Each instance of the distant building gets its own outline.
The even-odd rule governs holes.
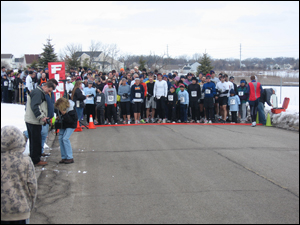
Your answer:
[[[39,54],[25,54],[23,58],[24,58],[24,63],[25,67],[29,67],[34,61],[38,62],[40,57],[42,56]],[[44,67],[43,69],[45,69]]]
[[[124,63],[122,63],[117,60],[110,57],[109,56],[105,57],[103,52],[101,51],[97,51],[93,52],[89,51],[85,51],[81,52],[76,52],[75,55],[80,61],[80,64],[83,65],[84,63],[84,61],[86,61],[90,62],[91,59],[91,64],[92,66],[97,68],[98,70],[107,72],[112,70],[114,69],[118,71],[122,68],[124,67]]]
[[[7,67],[10,67],[5,69],[14,69],[15,67],[15,58],[13,54],[1,54],[1,62],[4,62],[0,64],[4,64],[3,63],[7,65]]]

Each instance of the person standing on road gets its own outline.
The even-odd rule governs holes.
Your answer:
[[[220,82],[217,83],[216,88],[219,92],[219,96],[218,100],[220,107],[220,113],[222,117],[222,119],[220,119],[220,122],[224,123],[226,122],[227,112],[228,94],[230,90],[229,85],[226,81],[225,83],[225,77],[223,74],[220,78]]]
[[[257,109],[260,97],[263,91],[263,89],[260,83],[256,81],[255,77],[253,74],[250,79],[251,79],[251,82],[248,84],[247,91],[249,94],[249,101],[251,117],[252,121],[252,125],[250,126],[255,127],[256,125],[256,123]]]
[[[75,109],[77,113],[78,119],[79,122],[83,114],[84,106],[84,102],[83,102],[86,98],[86,97],[83,93],[82,88],[82,84],[81,80],[77,80],[73,89],[71,97],[71,100],[73,100],[75,104]]]
[[[109,123],[108,122],[109,126],[112,122],[111,119],[113,117],[115,125],[116,124],[118,124],[117,115],[117,91],[115,87],[113,87],[113,85],[112,81],[109,81],[108,83],[108,87],[104,89],[105,101],[105,111],[107,112],[107,116]]]
[[[41,144],[42,140],[41,135],[42,125],[47,124],[48,114],[48,108],[46,99],[45,95],[50,93],[56,88],[52,82],[48,82],[41,87],[39,86],[28,94],[27,99],[26,109],[25,116],[25,121],[28,133],[29,141],[30,156],[32,160],[34,165],[41,166],[46,165],[48,163],[40,160],[41,154]]]
[[[75,104],[72,100],[68,100],[64,98],[60,98],[56,101],[54,106],[58,109],[60,114],[61,114],[61,119],[62,127],[59,131],[59,140],[62,160],[58,162],[67,164],[74,163],[73,154],[71,143],[69,139],[72,134],[77,126],[77,121],[78,119],[77,114],[74,108]],[[59,116],[55,119],[60,120]]]
[[[264,107],[265,102],[267,102],[268,105],[273,107],[272,103],[270,101],[271,95],[276,93],[275,92],[274,89],[270,88],[266,89],[264,89],[262,94],[261,95],[258,105],[259,121],[261,123],[264,125],[266,125],[266,120],[265,116]]]
[[[135,122],[135,124],[139,124],[140,123],[139,118],[140,120],[141,107],[142,101],[143,103],[144,95],[144,90],[143,85],[140,84],[140,80],[139,78],[135,78],[135,83],[132,85],[131,90],[130,100],[133,105],[133,110]]]
[[[91,87],[93,86],[93,81],[89,80],[91,81],[88,81],[88,87],[85,87],[84,89],[84,93],[86,97],[86,101],[85,104],[87,119],[86,117],[87,123],[88,125],[89,123],[90,115],[92,115],[93,119],[93,123],[95,119],[95,110],[94,97],[96,96],[96,92],[95,88]]]
[[[210,74],[207,74],[206,77],[206,82],[203,86],[202,92],[205,94],[204,99],[204,107],[206,111],[206,118],[205,123],[212,123],[213,114],[214,100],[215,99],[213,99],[216,94],[215,84],[212,81],[211,83],[211,78]]]
[[[240,103],[239,110],[239,115],[241,119],[241,123],[245,123],[246,121],[247,110],[246,103],[248,100],[248,96],[246,82],[243,78],[240,82],[240,86],[238,86],[237,91],[237,93],[240,99],[241,105]]]
[[[188,87],[189,98],[189,102],[191,110],[192,116],[192,121],[190,122],[195,122],[200,123],[199,109],[199,105],[201,96],[201,90],[200,86],[197,82],[197,81],[196,77],[192,77],[191,82],[192,82]]]
[[[34,166],[30,157],[24,155],[23,153],[25,149],[25,140],[21,131],[16,126],[4,126],[1,130],[1,224],[28,224],[28,220],[35,203],[37,194],[37,183]]]
[[[232,88],[230,91],[230,97],[228,99],[228,103],[232,117],[231,121],[233,121],[230,123],[237,123],[237,114],[239,110],[240,100],[238,96],[236,95],[234,90]]]
[[[162,80],[162,74],[160,73],[156,75],[158,80],[155,82],[154,87],[153,93],[156,100],[157,110],[157,115],[158,113],[160,120],[159,118],[158,123],[164,122],[162,123],[165,123],[166,122],[165,107],[166,98],[168,93],[168,86],[166,81]]]
[[[187,121],[187,113],[189,102],[189,95],[185,88],[184,84],[180,84],[179,86],[180,90],[178,93],[178,100],[180,103],[180,118],[178,122],[180,123],[181,122],[186,123]]]

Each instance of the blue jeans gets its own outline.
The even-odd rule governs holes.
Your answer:
[[[180,104],[180,116],[181,122],[186,122],[187,120],[187,105],[185,104]]]
[[[79,107],[75,107],[77,114],[79,122],[80,121],[83,114],[83,109],[85,108],[79,108],[81,107],[77,108]]]
[[[264,109],[264,104],[261,102],[258,103],[258,108],[257,108],[259,115],[259,122],[263,124],[264,125],[266,125],[266,121]]]
[[[69,139],[72,133],[74,132],[75,128],[68,128],[64,129],[60,129],[59,132],[59,140],[61,152],[61,158],[64,159],[73,159],[73,154],[70,140]]]
[[[49,128],[49,124],[44,125],[46,126],[42,126],[41,136],[42,138],[42,151],[40,152],[44,153],[44,146],[48,133]]]

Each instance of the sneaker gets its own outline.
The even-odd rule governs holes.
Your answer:
[[[110,121],[107,125],[111,125]]]
[[[115,123],[115,125],[118,125],[118,123]]]
[[[181,123],[181,120],[176,121],[179,123]]]
[[[41,156],[45,157],[50,156],[50,153],[42,153]]]
[[[149,123],[149,117],[148,119],[147,117],[145,122],[148,123]]]
[[[131,122],[129,119],[127,124],[130,124]]]
[[[99,124],[98,123],[95,119],[94,124],[95,125]]]
[[[135,124],[138,124],[138,121],[135,121]]]
[[[208,120],[206,119],[205,118],[204,123],[208,123]]]
[[[162,119],[160,119],[156,122],[159,123],[163,122],[162,121]]]
[[[142,119],[141,118],[140,123],[144,123],[146,122]]]
[[[37,166],[44,166],[48,164],[48,163],[44,161],[41,161],[36,164],[34,165]]]
[[[105,120],[104,125],[108,125],[108,122],[106,121]]]
[[[197,123],[200,123],[200,120],[197,120]]]
[[[63,162],[66,164],[74,163],[74,160],[72,159],[67,159]]]
[[[212,124],[212,121],[210,120],[207,122],[210,124]]]
[[[174,120],[172,123],[176,123]]]
[[[169,120],[165,121],[168,123],[171,123],[171,121]]]
[[[194,123],[196,121],[194,120],[190,120],[190,123]]]
[[[226,121],[222,119],[220,119],[220,123],[226,123]]]
[[[126,121],[124,119],[123,124],[126,124]]]
[[[166,123],[166,119],[164,119],[163,118],[162,123]]]
[[[252,123],[251,127],[255,127],[256,126],[256,122],[252,122]]]

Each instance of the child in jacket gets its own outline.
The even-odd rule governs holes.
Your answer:
[[[240,100],[240,99],[236,94],[235,96],[235,92],[232,88],[230,91],[230,97],[228,99],[229,110],[230,110],[232,117],[232,123],[237,123],[237,114],[239,110]]]

